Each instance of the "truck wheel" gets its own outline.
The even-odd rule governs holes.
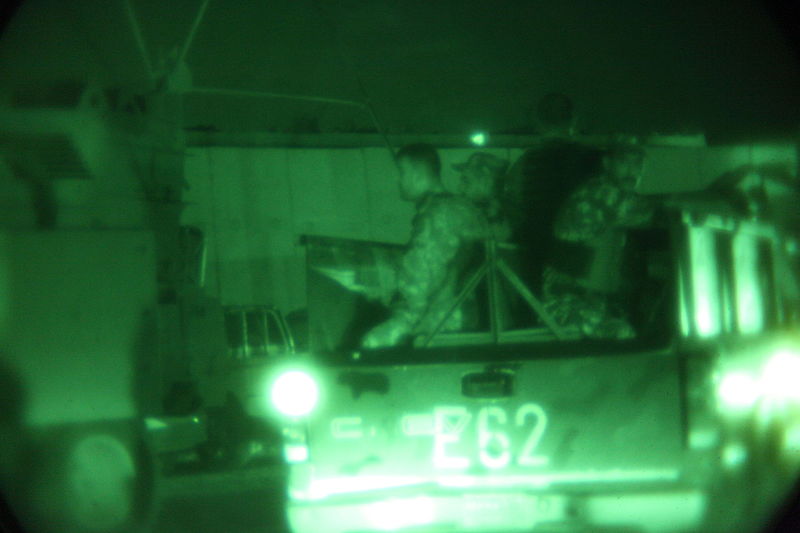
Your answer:
[[[66,487],[70,502],[69,515],[80,530],[128,533],[141,531],[149,524],[154,510],[155,472],[152,456],[142,441],[137,440],[129,444],[116,439],[112,436],[99,434],[86,437],[76,444],[67,467]]]
[[[156,472],[152,455],[142,439],[132,430],[133,422],[128,422],[115,427],[67,428],[42,434],[34,441],[36,462],[30,468],[23,521],[36,525],[37,530],[48,532],[79,533],[137,533],[146,531],[155,514]]]

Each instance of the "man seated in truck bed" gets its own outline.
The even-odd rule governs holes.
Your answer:
[[[583,336],[591,338],[633,338],[635,333],[627,318],[624,302],[616,301],[625,296],[625,280],[621,274],[627,229],[645,226],[651,220],[653,212],[652,203],[636,192],[642,172],[644,153],[639,146],[621,143],[612,147],[604,159],[604,172],[579,186],[559,208],[553,230],[554,242],[544,271],[543,286],[545,308],[561,326],[577,326]]]
[[[444,319],[457,296],[459,279],[480,249],[480,245],[487,235],[488,222],[485,214],[469,199],[446,193],[440,177],[440,160],[434,147],[423,144],[416,144],[401,148],[396,157],[400,173],[400,191],[403,199],[416,203],[416,213],[412,225],[412,235],[407,249],[403,255],[397,275],[397,297],[392,307],[390,318],[369,331],[362,341],[364,348],[376,348],[398,345],[411,336],[430,332]],[[443,331],[460,330],[465,320],[461,309],[457,309],[446,321]]]

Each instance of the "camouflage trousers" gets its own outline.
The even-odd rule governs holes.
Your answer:
[[[611,303],[606,295],[589,291],[582,287],[577,279],[551,267],[546,267],[543,277],[544,308],[558,324],[564,327],[576,327],[584,337],[595,339],[627,339],[635,337],[635,331],[628,321],[622,309]]]

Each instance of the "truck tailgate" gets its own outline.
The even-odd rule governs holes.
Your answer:
[[[320,407],[308,422],[308,439],[317,495],[430,483],[440,486],[546,486],[550,485],[664,481],[677,479],[682,443],[679,361],[672,353],[635,353],[618,355],[521,359],[498,363],[456,363],[383,366],[331,367],[320,369],[322,395]]]

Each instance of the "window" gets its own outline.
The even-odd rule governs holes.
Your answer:
[[[720,285],[718,275],[715,233],[712,229],[704,227],[691,227],[688,231],[688,238],[689,270],[691,279],[690,290],[692,312],[690,316],[691,329],[698,337],[711,337],[721,332],[721,304]]]
[[[776,325],[781,321],[777,289],[774,253],[777,239],[774,229],[766,225],[746,222],[736,225],[732,220],[723,223],[689,227],[687,240],[688,252],[687,272],[681,277],[682,329],[684,333],[704,338],[727,333],[754,334]]]
[[[230,306],[225,309],[225,324],[228,347],[228,355],[233,359],[248,360],[270,356],[278,352],[289,350],[289,342],[281,325],[282,320],[275,310],[267,306]]]

